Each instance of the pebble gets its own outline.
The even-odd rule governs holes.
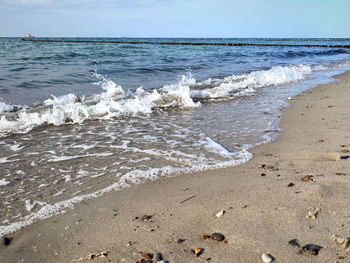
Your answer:
[[[294,185],[294,183],[290,183],[286,186],[289,187],[293,187]]]
[[[202,240],[205,240],[212,237],[209,235],[203,235],[201,236]]]
[[[342,156],[340,156],[340,159],[344,160],[350,158],[350,156],[346,155]]]
[[[162,261],[163,259],[163,255],[160,253],[156,253],[156,261]]]
[[[219,241],[223,241],[225,238],[226,237],[222,234],[220,233],[213,233],[211,237],[212,237],[213,240]]]
[[[261,257],[263,262],[268,263],[273,261],[273,257],[271,255],[267,254],[262,254],[262,256]]]
[[[147,221],[153,217],[150,215],[145,215],[143,216],[142,216],[141,220],[143,221]]]
[[[323,248],[322,247],[317,245],[312,244],[308,244],[302,247],[303,252],[304,251],[307,251],[308,252],[312,255],[318,255],[319,251]]]
[[[11,239],[7,237],[4,237],[2,243],[5,247],[6,246],[10,245],[11,241]]]
[[[288,242],[291,246],[299,248],[300,246],[300,245],[297,239],[292,239],[294,240],[291,240]]]
[[[202,248],[195,248],[191,250],[193,254],[194,254],[198,257],[202,254],[203,250]]]
[[[307,175],[303,177],[302,180],[306,182],[313,182],[314,180],[312,175]]]

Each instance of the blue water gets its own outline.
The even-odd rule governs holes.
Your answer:
[[[210,78],[220,78],[235,74],[245,73],[251,71],[267,69],[277,65],[302,64],[320,64],[345,60],[349,58],[349,51],[343,49],[284,47],[234,47],[212,46],[182,46],[148,45],[76,43],[46,43],[24,42],[20,39],[2,38],[0,42],[0,97],[4,102],[14,104],[31,104],[47,98],[52,94],[58,96],[72,92],[80,96],[99,92],[99,88],[91,84],[96,80],[93,73],[96,71],[114,81],[126,89],[134,90],[141,86],[147,89],[158,88],[178,81],[178,77],[191,72],[197,81],[201,81]],[[336,44],[345,45],[350,43],[349,39],[338,39],[334,40],[320,39],[118,39],[100,39],[88,39],[86,40],[173,42],[241,43],[325,44],[332,45]]]
[[[139,45],[107,43],[65,43],[25,42],[18,38],[0,38],[0,236],[57,213],[85,199],[165,176],[242,164],[253,157],[249,152],[251,148],[278,138],[281,113],[280,109],[287,106],[287,99],[319,84],[332,81],[332,76],[350,69],[350,53],[348,49],[311,47],[217,46],[193,46],[146,44]],[[254,43],[349,45],[350,39],[109,39],[87,39],[88,40],[147,41],[155,42]]]

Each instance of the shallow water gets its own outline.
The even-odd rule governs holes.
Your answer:
[[[350,68],[350,52],[342,49],[290,47],[244,47],[133,45],[119,44],[26,43],[18,39],[0,39],[0,134],[0,235],[5,234],[43,218],[56,214],[82,200],[131,185],[175,174],[236,165],[246,162],[252,157],[248,150],[255,146],[276,139],[280,131],[278,127],[281,108],[287,106],[286,99],[319,84],[331,81],[331,76]],[[186,41],[209,41],[226,43],[235,41],[266,42],[348,44],[350,40],[262,39],[234,40],[200,39]],[[166,41],[184,41],[179,38]]]

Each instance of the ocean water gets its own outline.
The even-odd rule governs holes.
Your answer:
[[[24,42],[19,38],[0,38],[0,236],[11,232],[44,218],[63,212],[77,203],[113,190],[119,190],[150,180],[196,171],[239,165],[248,161],[253,157],[249,150],[258,145],[276,139],[281,131],[278,126],[282,108],[287,106],[287,99],[319,84],[332,81],[332,76],[350,69],[350,50],[339,48],[304,47],[224,46],[190,46],[113,44],[109,43],[66,43]],[[267,43],[299,45],[307,44],[350,45],[350,39],[86,39],[92,40],[144,41],[155,42]]]

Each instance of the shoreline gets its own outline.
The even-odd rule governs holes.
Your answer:
[[[259,146],[251,150],[255,157],[247,163],[234,167],[211,170],[167,178],[134,186],[120,191],[107,193],[103,196],[85,201],[63,215],[59,215],[33,224],[7,236],[13,238],[10,246],[0,246],[0,261],[21,262],[70,262],[82,258],[87,261],[88,254],[109,251],[107,258],[95,258],[96,261],[109,262],[135,262],[141,258],[139,251],[150,253],[162,252],[165,260],[172,262],[260,262],[262,253],[270,253],[277,262],[335,262],[340,257],[350,258],[346,251],[329,239],[332,234],[350,237],[350,211],[346,208],[350,200],[349,161],[339,157],[350,155],[344,151],[350,149],[350,136],[346,135],[350,127],[347,107],[350,100],[350,71],[335,77],[341,80],[316,87],[294,97],[289,107],[283,113],[279,127],[284,129],[277,141]],[[298,250],[287,243],[293,239],[298,239],[301,245],[312,244],[323,246],[316,257],[307,253],[297,254]],[[227,242],[218,242],[214,240],[202,240],[201,235],[219,232],[224,234]],[[311,208],[320,209],[315,219],[306,218]],[[202,255],[197,257],[190,252],[194,248],[204,248]],[[305,182],[300,179],[307,175],[312,175],[312,182]],[[226,210],[225,214],[219,218],[214,215],[221,210]],[[153,216],[148,221],[140,220],[145,215]],[[261,168],[262,163],[275,168],[273,169]]]

